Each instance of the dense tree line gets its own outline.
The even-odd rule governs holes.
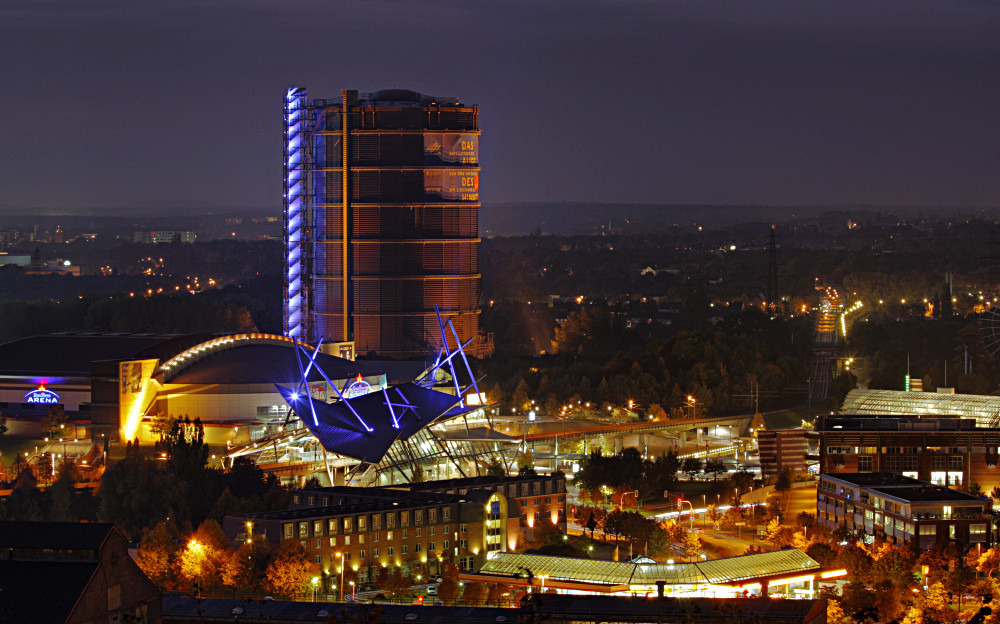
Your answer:
[[[770,409],[805,401],[809,329],[768,318],[754,310],[727,318],[718,325],[698,332],[683,332],[672,337],[645,341],[623,329],[616,329],[608,317],[598,312],[585,311],[570,316],[556,334],[555,356],[485,361],[481,365],[491,379],[498,380],[489,398],[503,402],[505,408],[524,408],[523,399],[534,400],[537,408],[558,412],[561,406],[581,400],[593,403],[621,405],[631,400],[642,407],[661,406],[676,415],[683,414],[690,395],[695,398],[698,414],[722,414],[748,411],[753,406],[749,398],[754,387],[760,388],[761,409]]]
[[[150,333],[243,332],[259,329],[248,303],[240,301],[237,290],[232,298],[227,298],[226,293],[208,292],[195,295],[160,295],[148,297],[122,295],[73,299],[62,301],[45,300],[27,301],[0,301],[0,342],[38,334],[67,331]],[[273,328],[274,320],[265,313],[260,315],[266,318]]]
[[[854,367],[860,383],[874,389],[903,390],[904,375],[909,371],[913,379],[923,379],[924,391],[933,391],[938,387],[955,387],[959,393],[986,394],[996,391],[1000,385],[1000,371],[994,359],[983,347],[975,316],[934,319],[918,316],[898,319],[894,317],[875,313],[853,324],[850,330],[846,350],[857,361]],[[967,355],[972,372],[967,374],[963,371]]]
[[[146,530],[168,519],[184,531],[198,526],[207,519],[218,521],[229,515],[287,508],[290,492],[272,475],[266,475],[251,461],[237,458],[229,471],[209,467],[207,463],[208,449],[204,443],[202,424],[178,421],[173,424],[164,441],[151,452],[129,442],[124,458],[107,466],[97,493],[87,488],[75,488],[81,477],[71,463],[56,467],[58,476],[49,488],[38,488],[39,478],[54,470],[50,463],[14,467],[17,474],[11,495],[0,503],[0,518],[12,520],[100,521],[113,522],[135,540]]]

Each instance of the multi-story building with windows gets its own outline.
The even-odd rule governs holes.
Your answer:
[[[436,492],[455,494],[462,494],[473,489],[482,489],[493,490],[505,495],[508,500],[516,502],[522,530],[526,533],[540,523],[549,522],[564,532],[566,528],[566,489],[565,476],[560,473],[550,475],[498,476],[486,476],[414,483],[403,486],[411,491]]]
[[[988,493],[1000,486],[1000,468],[998,464],[1000,445],[1000,429],[977,427],[975,419],[936,416],[928,417],[906,416],[865,417],[851,416],[819,416],[815,425],[820,439],[820,472],[831,474],[838,473],[890,472],[941,485]]]
[[[801,429],[770,430],[762,429],[757,432],[761,468],[763,476],[776,476],[785,468],[798,472],[805,471],[807,466],[807,457],[809,450],[809,439],[815,435],[814,431]]]
[[[548,522],[562,532],[566,530],[566,479],[562,473],[550,475],[482,476],[400,484],[379,488],[336,487],[295,490],[291,507],[295,508],[327,505],[332,501],[359,502],[373,498],[396,497],[403,495],[424,496],[435,493],[462,496],[476,490],[491,490],[502,494],[509,502],[508,514],[512,521],[512,532],[507,542],[512,550],[522,538],[532,536],[534,528]]]
[[[925,550],[939,540],[954,542],[963,549],[976,544],[987,547],[995,541],[993,536],[995,523],[991,499],[973,495],[897,474],[884,473],[859,473],[821,474],[817,494],[817,520],[830,528],[844,527],[862,532],[871,537],[881,533],[890,543],[902,543],[917,539],[919,547]]]
[[[383,90],[368,95],[345,89],[339,99],[308,99],[305,88],[291,88],[285,96],[285,227],[286,261],[284,322],[286,335],[313,344],[354,342],[357,353],[402,357],[421,356],[442,346],[437,311],[454,325],[456,342],[473,341],[466,350],[481,354],[489,348],[478,334],[478,273],[479,147],[478,107],[447,97],[433,97],[406,90]]]
[[[272,546],[289,539],[298,539],[306,551],[326,572],[339,571],[341,564],[356,572],[361,580],[372,580],[377,567],[400,566],[406,570],[423,569],[429,574],[440,574],[443,561],[452,561],[463,570],[477,570],[492,554],[514,548],[508,541],[512,535],[516,540],[518,525],[516,516],[508,519],[508,501],[502,493],[475,488],[462,495],[403,492],[386,488],[358,488],[336,487],[297,491],[293,496],[292,506],[287,510],[226,517],[222,526],[226,535],[237,542],[247,541],[255,535],[265,535]]]

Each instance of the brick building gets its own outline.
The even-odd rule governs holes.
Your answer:
[[[65,622],[69,623],[122,622],[129,617],[148,624],[161,623],[161,593],[130,558],[126,538],[113,524],[100,523],[25,522],[0,522],[0,622]]]
[[[900,416],[888,417],[818,416],[816,426],[820,441],[820,472],[830,474],[841,473],[890,472],[940,485],[990,493],[1000,485],[1000,469],[998,465],[998,450],[1000,446],[1000,429],[977,427],[974,418]]]

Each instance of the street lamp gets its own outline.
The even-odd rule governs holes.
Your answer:
[[[689,522],[690,526],[690,530],[693,531],[693,504],[689,501],[684,499],[680,499],[677,501],[678,507],[678,518],[680,521],[680,514],[682,511],[682,506],[685,502],[688,504],[690,509]]]
[[[344,583],[344,578],[345,568],[344,561],[345,553],[341,552],[337,552],[336,554],[340,559],[340,602],[343,603]]]
[[[352,589],[352,600],[355,600],[356,596],[356,585],[354,581],[349,582],[349,583]]]
[[[317,591],[320,580],[320,577],[312,577],[311,582],[313,589],[314,596],[313,598],[313,602],[317,602]]]
[[[621,493],[620,497],[619,506],[622,507],[624,506],[624,496],[633,492],[636,496],[637,500],[636,505],[638,509],[638,505],[639,491],[637,490],[635,491],[626,491]]]

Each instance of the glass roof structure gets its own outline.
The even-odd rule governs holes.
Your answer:
[[[781,576],[806,574],[818,571],[821,566],[799,549],[782,550],[693,563],[640,563],[604,561],[504,552],[499,553],[484,564],[478,574],[511,577],[515,575],[533,575],[536,579],[543,576],[547,579],[615,586],[630,585],[652,586],[658,581],[665,581],[667,585],[711,584],[724,585]]]
[[[1000,427],[1000,396],[932,393],[928,392],[912,392],[881,390],[856,389],[849,392],[841,409],[841,414],[861,416],[890,416],[911,415],[954,416],[966,418],[974,418],[978,427]]]

